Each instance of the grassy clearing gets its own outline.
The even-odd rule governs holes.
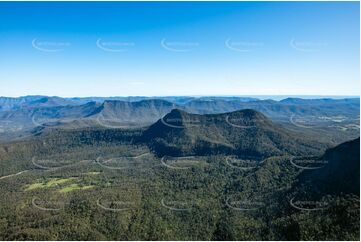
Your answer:
[[[93,185],[83,186],[79,186],[81,185],[74,183],[76,184],[72,184],[65,187],[57,191],[61,193],[66,193],[71,192],[77,190],[81,190],[90,189],[94,187]]]
[[[99,172],[88,172],[83,174],[87,175],[98,175],[101,173]]]
[[[74,181],[75,178],[51,178],[46,181],[42,182],[37,182],[26,186],[24,190],[27,191],[31,191],[31,190],[47,188],[53,187],[59,185],[64,184],[68,182]]]

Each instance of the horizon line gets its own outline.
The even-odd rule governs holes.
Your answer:
[[[242,94],[234,95],[213,94],[207,95],[152,95],[122,95],[98,96],[93,95],[87,96],[62,96],[58,95],[28,94],[29,95],[11,96],[5,96],[1,95],[0,98],[12,98],[35,97],[55,97],[67,99],[78,98],[125,98],[138,97],[153,98],[160,97],[164,98],[169,97],[193,97],[197,98],[202,97],[305,97],[334,98],[340,98],[347,97],[360,98],[360,95],[342,95],[338,94],[332,95],[304,94],[289,94],[291,95],[283,94],[254,94],[246,95]]]

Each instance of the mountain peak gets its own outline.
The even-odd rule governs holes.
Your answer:
[[[191,115],[195,115],[197,114],[192,114],[180,109],[176,108],[172,109],[166,116],[171,116],[169,117],[177,116],[181,117],[179,116]]]
[[[305,152],[313,152],[317,150],[315,147],[321,148],[317,142],[312,142],[311,149],[306,142],[290,131],[274,123],[265,116],[259,112],[251,109],[246,109],[229,113],[217,114],[193,114],[177,109],[172,109],[170,112],[157,122],[149,127],[144,133],[143,137],[145,141],[150,143],[150,147],[159,155],[193,155],[216,154],[224,153],[244,156],[265,157],[284,154],[286,151],[295,154]]]
[[[237,115],[237,114],[239,115],[246,116],[250,118],[267,118],[267,117],[258,111],[257,111],[253,109],[241,109],[243,110],[232,111],[234,112],[225,113],[228,115]]]

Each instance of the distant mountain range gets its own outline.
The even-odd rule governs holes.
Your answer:
[[[280,101],[241,97],[160,97],[156,98],[144,97],[118,97],[102,98],[98,97],[80,98],[69,98],[38,96],[27,96],[16,98],[0,97],[0,136],[18,136],[35,128],[44,127],[68,128],[73,129],[91,127],[120,128],[138,128],[152,125],[172,110],[176,109],[195,114],[219,114],[233,112],[246,109],[250,109],[260,112],[275,122],[285,124],[292,128],[306,130],[306,128],[323,128],[337,130],[341,137],[346,136],[341,140],[345,140],[358,136],[351,134],[359,131],[360,98],[332,99],[313,99],[287,98]]]
[[[194,100],[211,101],[215,100],[234,101],[240,101],[245,102],[258,100],[257,98],[245,97],[211,97],[213,96],[205,97],[176,96],[154,97],[137,96],[125,97],[99,97],[65,98],[54,96],[47,96],[36,95],[32,96],[27,96],[12,98],[14,97],[0,97],[0,110],[4,111],[7,110],[15,110],[28,107],[42,106],[43,107],[47,106],[48,107],[72,105],[81,105],[89,102],[93,102],[102,103],[106,101],[114,101],[135,102],[147,100],[158,99],[178,104],[184,104]]]
[[[338,105],[354,103],[355,104],[359,103],[359,98],[344,98],[340,99],[324,98],[311,99],[293,98],[287,98],[277,101],[274,99],[260,99],[252,97],[207,96],[199,97],[184,96],[146,97],[142,96],[120,97],[97,97],[65,98],[54,96],[25,96],[16,98],[10,97],[0,97],[0,110],[4,111],[9,110],[14,110],[31,107],[51,107],[73,105],[73,106],[85,104],[91,102],[102,103],[106,101],[112,101],[135,102],[158,99],[174,103],[179,105],[185,106],[198,112],[210,112],[211,108],[217,107],[220,112],[224,112],[227,109],[238,109],[243,107],[242,105],[258,106],[256,104],[271,105],[277,104],[284,105],[328,105],[336,103]],[[218,112],[212,108],[213,112]],[[235,110],[227,110],[231,112]]]
[[[206,114],[230,112],[243,109],[253,109],[261,112],[270,117],[288,117],[293,114],[302,115],[340,115],[353,116],[359,114],[359,106],[360,102],[359,98],[337,99],[311,99],[289,98],[280,101],[268,100],[259,100],[254,98],[226,97],[202,97],[198,98],[190,97],[164,97],[154,98],[138,97],[116,98],[69,98],[34,96],[27,96],[15,98],[0,97],[0,110],[2,113],[18,111],[25,112],[27,116],[35,114],[42,115],[42,112],[46,113],[58,113],[60,109],[64,114],[57,117],[67,117],[65,111],[68,109],[71,114],[68,116],[72,117],[74,106],[80,106],[78,110],[85,110],[81,106],[86,105],[85,107],[93,106],[94,109],[92,113],[96,114],[98,106],[102,109],[108,109],[107,113],[109,111],[117,114],[112,116],[119,119],[119,115],[128,115],[132,112],[138,112],[141,110],[149,112],[155,112],[155,116],[159,118],[164,115],[164,112],[159,112],[160,115],[157,115],[159,109],[169,106],[173,108],[176,107],[191,113]],[[77,117],[83,117],[90,116],[90,114],[80,112]],[[53,116],[50,114],[50,119],[58,116]],[[135,117],[131,119],[138,121]]]

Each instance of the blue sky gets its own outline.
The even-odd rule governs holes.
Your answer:
[[[0,2],[0,96],[17,96],[35,94],[65,96],[134,96],[138,95],[153,96],[182,95],[359,95],[360,61],[359,2],[162,2],[111,2],[105,3],[87,2],[34,3]]]

